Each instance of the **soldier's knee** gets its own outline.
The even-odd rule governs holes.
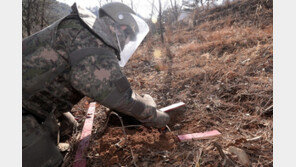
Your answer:
[[[49,133],[46,132],[40,125],[32,115],[28,114],[22,116],[22,163],[24,167],[33,167],[48,166],[52,166],[54,167],[60,165],[63,159],[63,158],[56,146],[54,141],[49,137]]]

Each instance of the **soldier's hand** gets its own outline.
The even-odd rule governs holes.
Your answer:
[[[166,126],[169,122],[170,120],[170,116],[166,113],[159,110],[157,110],[156,112],[156,116],[151,122],[147,122],[143,124],[146,126],[151,126],[157,128],[162,128]]]
[[[149,105],[156,108],[156,104],[152,97],[150,95],[146,94],[144,94],[143,97],[144,101],[145,99],[145,104],[148,105]]]

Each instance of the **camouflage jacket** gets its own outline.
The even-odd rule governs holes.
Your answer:
[[[85,23],[93,18],[87,18],[85,14],[80,14],[75,5],[73,11],[69,16],[60,20],[43,30],[23,40],[23,108],[37,116],[44,119],[51,111],[56,110],[60,112],[66,112],[84,96],[88,96],[107,107],[134,117],[142,122],[149,123],[153,126],[153,122],[159,122],[157,119],[159,114],[156,110],[156,105],[147,102],[147,98],[142,97],[133,92],[128,81],[120,69],[118,62],[118,49],[115,34],[106,25],[116,26],[111,19],[104,18],[91,24]],[[99,36],[103,30],[108,36],[108,41],[104,41]],[[160,123],[162,127],[170,120],[166,117]],[[120,36],[120,42],[125,41],[124,36]],[[92,29],[89,25],[96,26],[95,32]]]

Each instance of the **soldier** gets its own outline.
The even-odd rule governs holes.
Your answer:
[[[124,66],[149,31],[147,24],[139,17],[135,15],[134,11],[122,3],[110,3],[99,9],[99,17],[75,4],[72,7],[72,12],[67,16],[57,21],[48,27],[28,37],[23,40],[23,70],[22,74],[23,90],[23,110],[22,114],[23,134],[22,138],[23,166],[56,166],[60,165],[62,161],[62,157],[57,148],[59,127],[55,118],[63,118],[62,125],[74,127],[78,124],[69,112],[74,104],[76,104],[82,97],[87,96],[92,98],[99,103],[113,110],[126,114],[135,118],[141,122],[146,126],[150,126],[158,128],[164,127],[170,121],[170,116],[156,109],[156,105],[152,97],[148,95],[140,96],[132,90],[128,81],[119,68]]]

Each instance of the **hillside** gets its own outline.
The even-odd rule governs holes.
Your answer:
[[[124,137],[117,118],[111,119],[105,132],[101,135],[100,130],[94,131],[87,157],[88,166],[133,166],[133,162],[138,166],[231,166],[243,164],[237,154],[231,152],[234,147],[244,150],[249,158],[251,166],[273,166],[273,20],[272,0],[241,0],[205,11],[199,12],[195,20],[196,25],[178,24],[171,26],[166,25],[165,44],[161,44],[159,36],[150,36],[140,47],[124,69],[124,71],[134,90],[141,94],[147,93],[154,97],[159,108],[181,101],[186,102],[186,110],[184,115],[180,117],[177,123],[169,126],[172,132],[164,132],[159,130],[141,127],[126,128],[128,139],[125,143],[126,147],[118,148],[114,146]],[[176,135],[214,130],[218,130],[223,134],[218,138],[181,143],[177,140]],[[89,99],[85,98],[73,110],[73,114],[86,109]],[[95,129],[100,129],[102,125],[101,118],[106,116],[96,116]],[[125,125],[136,124],[129,118],[124,120]],[[63,164],[67,166],[72,163],[71,158]],[[102,106],[99,110],[107,111]],[[77,146],[74,141],[74,146],[73,152]],[[134,151],[132,155],[129,147]]]
[[[27,0],[22,0],[22,37],[24,38],[37,32],[46,27],[50,25],[54,22],[70,13],[71,12],[71,8],[67,4],[54,0],[33,1]]]

